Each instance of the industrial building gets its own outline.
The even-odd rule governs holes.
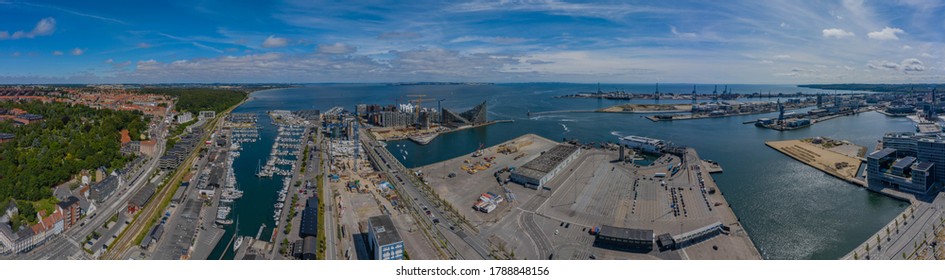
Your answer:
[[[368,246],[373,250],[374,260],[402,260],[404,257],[404,242],[394,225],[392,219],[387,215],[372,216],[368,220],[368,227],[369,231],[368,238]]]
[[[641,229],[623,228],[604,225],[600,229],[594,242],[594,246],[610,249],[638,252],[648,252],[653,250],[654,234],[653,230]]]
[[[653,153],[660,153],[665,146],[664,141],[645,137],[631,135],[620,138],[620,144],[629,148],[636,149],[646,152]]]
[[[146,203],[151,199],[154,194],[156,190],[156,184],[147,183],[145,187],[137,192],[127,204],[127,211],[132,214],[143,208]]]
[[[580,155],[581,150],[576,146],[560,144],[543,153],[539,156],[520,167],[516,168],[512,171],[510,179],[515,182],[523,185],[526,187],[537,189],[542,187],[569,164],[569,163]]]

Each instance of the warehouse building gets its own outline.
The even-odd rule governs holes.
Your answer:
[[[561,144],[554,147],[522,166],[515,169],[512,173],[510,179],[515,182],[521,184],[526,187],[537,189],[542,187],[569,164],[569,163],[580,155],[581,151],[578,147],[570,145]]]
[[[302,213],[301,224],[299,232],[299,236],[302,238],[309,236],[315,237],[317,235],[318,215],[318,197],[312,197],[306,201],[306,206]]]
[[[621,228],[604,225],[600,229],[595,239],[594,246],[608,249],[637,252],[647,252],[652,251],[654,239],[654,231],[643,229]]]

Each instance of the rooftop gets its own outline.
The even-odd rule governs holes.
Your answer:
[[[620,139],[624,140],[643,143],[654,145],[658,145],[663,143],[663,141],[661,140],[650,138],[639,136],[632,135],[628,136],[625,136]]]
[[[378,216],[374,216],[369,218],[369,226],[373,227],[373,230],[375,234],[375,238],[380,245],[392,244],[403,241],[397,230],[394,225],[392,219],[387,215],[380,215]]]
[[[927,162],[919,162],[914,165],[913,170],[916,170],[925,172],[929,172],[931,168],[933,165],[933,163]]]
[[[881,159],[889,156],[893,154],[897,151],[896,149],[888,148],[883,148],[885,149],[875,151],[870,153],[868,156],[869,159]]]
[[[559,144],[515,170],[516,173],[529,177],[536,178],[542,177],[557,166],[568,157],[579,149],[575,146]]]
[[[911,156],[909,156],[899,159],[893,164],[893,168],[903,169],[908,167],[912,165],[916,160],[916,158]]]
[[[652,230],[640,229],[625,228],[615,227],[603,225],[598,235],[601,236],[612,237],[622,239],[633,240],[652,241],[654,237],[654,234]]]

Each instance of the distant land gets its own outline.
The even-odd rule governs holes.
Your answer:
[[[945,84],[809,84],[805,85],[797,85],[800,87],[828,90],[846,90],[861,91],[884,92],[911,92],[913,89],[917,92],[927,92],[934,88],[941,88],[945,89]]]
[[[475,82],[400,82],[396,83],[391,83],[388,85],[492,85],[495,83]]]

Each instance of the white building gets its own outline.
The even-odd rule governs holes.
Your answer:
[[[198,117],[200,120],[204,120],[211,119],[215,118],[215,111],[200,111]]]
[[[628,136],[620,138],[620,144],[629,148],[641,150],[645,152],[655,153],[659,153],[665,145],[664,141],[656,139],[649,138],[638,136]]]
[[[181,113],[176,116],[177,120],[177,123],[185,123],[193,120],[193,116],[191,112],[184,112],[182,113]]]
[[[368,219],[369,237],[368,244],[374,252],[374,259],[379,260],[402,260],[404,257],[404,242],[394,225],[390,217],[386,215],[372,216]]]

